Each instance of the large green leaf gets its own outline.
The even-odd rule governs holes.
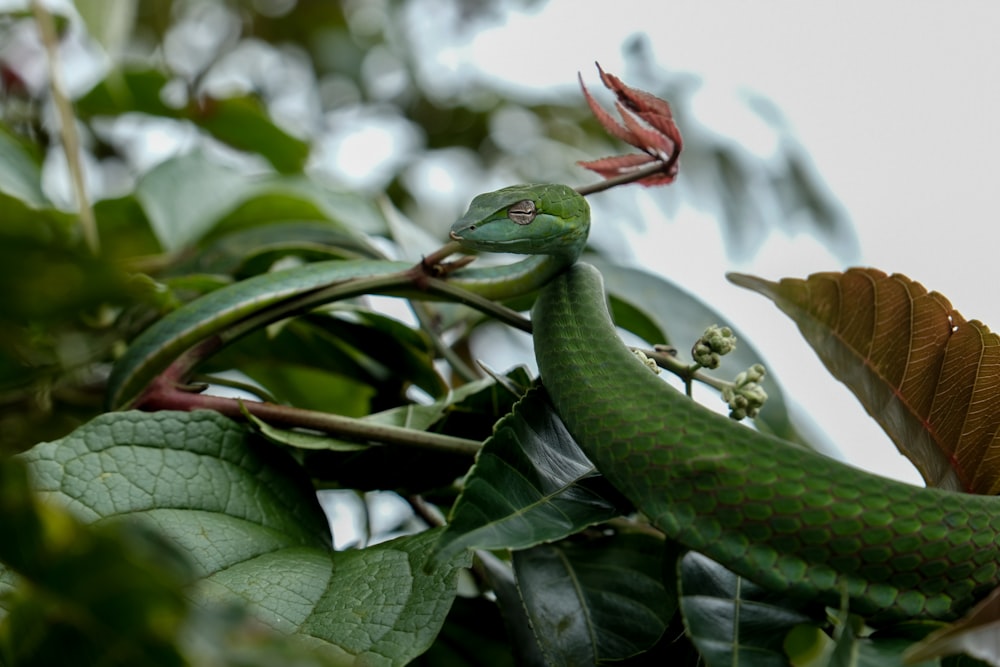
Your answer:
[[[731,281],[767,296],[797,323],[801,332],[833,375],[846,384],[923,476],[928,485],[991,495],[1000,492],[1000,414],[995,400],[1000,388],[1000,338],[977,320],[966,321],[943,296],[900,274],[888,275],[874,269],[852,269],[843,273],[817,273],[806,279],[784,279],[777,283],[741,274],[730,274]]]
[[[251,175],[219,163],[199,150],[164,161],[139,180],[135,194],[160,242],[166,250],[174,251],[194,243],[200,239],[279,220],[334,220],[341,229],[369,233],[384,231],[385,223],[369,202],[353,194],[336,192],[320,186],[303,177],[268,175]]]
[[[515,407],[514,411],[497,424],[494,435],[484,443],[473,469],[466,478],[463,492],[452,510],[449,524],[439,543],[440,557],[448,559],[465,548],[495,549],[502,548],[519,549],[562,538],[588,526],[617,516],[619,511],[611,499],[616,496],[575,443],[550,405],[542,389],[531,390]]]
[[[23,455],[39,493],[69,508],[86,522],[137,521],[157,529],[190,556],[199,578],[192,595],[199,604],[236,601],[249,605],[261,623],[291,636],[341,664],[403,665],[426,649],[434,639],[454,598],[457,569],[467,558],[430,562],[436,531],[402,538],[364,550],[333,553],[327,522],[303,473],[286,457],[238,425],[212,412],[125,412],[101,416],[60,441],[39,444]]]
[[[650,535],[635,533],[605,537],[592,541],[572,542],[566,541],[515,552],[513,563],[518,587],[538,643],[549,665],[589,665],[628,658],[649,648],[657,641],[676,609],[676,591],[666,589],[662,579],[663,540]]]
[[[146,174],[139,182],[135,192],[162,246],[169,251],[175,251],[194,242],[204,234],[222,217],[255,193],[260,183],[232,169],[217,163],[197,151],[165,161]]]
[[[686,630],[709,667],[746,665],[756,667],[786,667],[789,662],[784,650],[785,637],[793,627],[811,622],[811,617],[801,611],[801,606],[770,592],[727,570],[698,552],[689,552],[680,559],[679,574],[681,595],[680,604]]]

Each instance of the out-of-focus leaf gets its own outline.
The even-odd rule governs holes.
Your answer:
[[[796,605],[732,573],[708,558],[696,552],[689,552],[681,558],[679,568],[680,590],[680,606],[686,630],[709,667],[744,665],[786,667],[789,663],[783,648],[786,635],[794,626],[812,622],[811,617],[801,611],[801,605]]]
[[[240,229],[216,238],[184,261],[174,266],[171,272],[211,272],[228,274],[243,278],[270,270],[275,262],[291,255],[308,262],[320,259],[376,258],[365,237],[323,221],[293,221],[276,221],[269,224]]]
[[[731,274],[731,281],[771,298],[792,319],[832,374],[847,385],[900,449],[917,467],[928,485],[990,495],[1000,492],[1000,413],[995,398],[1000,390],[1000,338],[977,320],[966,321],[943,296],[900,274],[888,275],[874,269],[852,269],[843,273],[818,273],[806,279],[784,279],[777,283],[741,274]]]
[[[174,251],[192,243],[208,231],[220,218],[256,192],[259,182],[215,162],[201,152],[197,151],[165,161],[146,174],[140,181],[136,189],[136,198],[140,201],[156,235],[165,250]]]
[[[627,303],[647,317],[653,326],[644,325],[642,331],[655,327],[665,334],[666,340],[648,340],[652,344],[669,343],[678,347],[681,354],[686,354],[708,326],[716,324],[729,326],[735,333],[739,341],[735,350],[726,356],[720,371],[728,374],[730,379],[738,373],[764,360],[760,354],[740,331],[705,303],[661,277],[639,270],[588,258],[603,274],[606,288],[613,300]],[[768,431],[786,440],[809,445],[790,422],[787,403],[777,379],[770,374],[762,381],[769,398],[754,423],[762,430]]]
[[[44,243],[59,241],[65,243],[70,241],[77,217],[67,212],[56,210],[42,190],[41,177],[41,161],[36,148],[20,140],[0,123],[0,223],[5,236],[16,236]]]
[[[336,412],[350,416],[363,416],[371,412],[371,402],[377,399],[378,406],[399,404],[408,386],[413,384],[435,397],[445,395],[447,388],[434,366],[434,356],[427,341],[417,332],[397,321],[368,311],[344,307],[332,313],[314,314],[280,325],[269,331],[258,331],[232,345],[206,363],[203,368],[214,371],[236,368],[250,376],[283,402],[310,409]],[[350,321],[345,317],[355,317],[359,322]]]
[[[14,460],[0,459],[0,560],[8,569],[2,575],[0,602],[0,653],[9,664],[63,664],[68,654],[80,664],[131,665],[181,665],[178,640],[189,608],[182,589],[194,576],[191,567],[177,548],[141,524],[108,524],[89,529],[62,507],[40,503],[32,496],[23,464]]]
[[[494,434],[484,445],[472,470],[466,478],[463,492],[452,510],[449,524],[438,547],[442,558],[449,559],[464,549],[525,548],[572,534],[585,527],[618,516],[619,510],[611,499],[615,496],[570,436],[547,400],[541,388],[530,391],[515,407],[513,412],[497,424]]]
[[[631,303],[623,300],[611,293],[608,298],[610,307],[616,326],[627,330],[653,345],[660,344],[671,344],[666,335],[657,325],[651,316]]]
[[[464,557],[430,567],[433,547],[439,537],[434,531],[394,540],[365,550],[332,553],[327,522],[302,471],[284,455],[225,418],[211,412],[165,412],[128,412],[103,415],[60,441],[40,444],[23,455],[39,493],[69,508],[84,521],[135,522],[157,529],[191,557],[198,579],[193,596],[198,605],[239,601],[248,605],[262,625],[292,636],[298,642],[333,660],[353,664],[403,665],[431,645],[454,598],[457,569],[469,561]]]
[[[354,195],[322,188],[303,177],[251,176],[216,162],[199,150],[165,161],[143,176],[136,189],[136,198],[141,203],[152,228],[165,250],[174,251],[205,238],[209,239],[260,224],[271,224],[276,220],[326,220],[354,233],[377,233],[385,229],[384,221],[370,203]]]
[[[248,198],[221,219],[208,238],[259,225],[271,225],[278,221],[323,220],[347,234],[354,234],[354,244],[366,243],[362,234],[374,235],[387,233],[387,224],[383,216],[371,201],[354,193],[334,190],[300,176],[275,176],[257,183],[253,197]]]
[[[663,540],[646,534],[621,534],[588,542],[563,542],[515,552],[513,562],[517,585],[547,665],[590,665],[628,658],[649,648],[658,640],[676,609],[676,592],[665,589],[662,579]]]
[[[307,143],[288,134],[272,121],[260,101],[252,96],[221,98],[204,98],[183,107],[172,107],[163,102],[162,89],[168,82],[167,75],[155,70],[127,70],[118,72],[95,87],[76,104],[78,112],[85,116],[102,115],[116,116],[126,112],[137,112],[192,121],[220,141],[238,149],[259,154],[269,161],[277,171],[285,173],[300,171],[308,158],[309,148]]]
[[[265,388],[268,393],[281,403],[290,404],[302,409],[322,411],[333,411],[349,417],[360,417],[369,413],[375,390],[371,385],[346,375],[297,364],[279,363],[263,354],[260,359],[237,368]],[[249,354],[255,346],[251,345],[247,350]]]
[[[260,154],[280,173],[291,173],[301,171],[309,154],[309,146],[306,142],[292,136],[277,126],[269,117],[259,100],[252,96],[217,99],[203,99],[191,113],[192,119],[216,138],[229,145],[239,149]]]
[[[0,322],[22,324],[26,321],[52,322],[58,320],[76,319],[80,313],[106,302],[121,302],[129,298],[125,275],[116,266],[95,258],[84,250],[67,248],[54,244],[16,237],[11,239],[0,232]]]
[[[50,207],[50,202],[42,190],[40,164],[36,151],[15,138],[0,124],[0,193],[6,194],[22,202],[27,206],[35,209]]]
[[[116,260],[123,260],[145,255],[154,255],[161,252],[160,243],[150,224],[142,207],[133,195],[130,195],[116,199],[107,199],[96,202],[93,207],[101,244],[101,252],[103,256]]]

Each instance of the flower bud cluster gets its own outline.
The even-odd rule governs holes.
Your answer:
[[[767,398],[767,394],[760,383],[766,372],[764,367],[760,364],[754,364],[751,368],[738,374],[731,385],[723,388],[721,395],[730,408],[730,417],[737,420],[741,420],[746,417],[756,417]]]
[[[737,338],[729,327],[721,327],[717,325],[709,326],[692,347],[692,357],[694,361],[704,368],[715,369],[720,365],[721,356],[730,353],[736,346]]]

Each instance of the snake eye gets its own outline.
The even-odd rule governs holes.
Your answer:
[[[528,225],[533,221],[536,215],[536,208],[533,200],[522,200],[511,205],[507,211],[508,218],[519,225]]]

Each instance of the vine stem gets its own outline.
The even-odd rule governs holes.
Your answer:
[[[60,134],[78,210],[79,219],[83,237],[88,248],[96,256],[100,250],[100,242],[93,210],[86,192],[84,176],[80,155],[80,144],[72,105],[65,91],[58,63],[58,39],[52,15],[44,6],[42,0],[33,0],[32,7],[42,43],[46,51],[48,64],[50,88],[60,121]]]
[[[271,425],[306,428],[363,442],[412,447],[465,456],[475,456],[482,445],[478,441],[351,418],[340,415],[269,403],[222,397],[187,391],[165,374],[158,377],[147,394],[148,400],[162,410],[174,409],[187,411],[201,409],[212,410],[238,421],[245,421],[244,410]]]

